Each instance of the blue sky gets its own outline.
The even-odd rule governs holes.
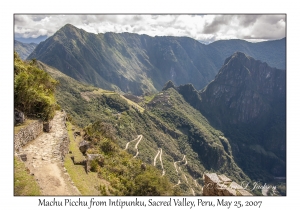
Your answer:
[[[116,33],[127,32],[142,34],[146,34],[152,36],[185,36],[206,42],[212,42],[217,40],[230,39],[244,39],[255,42],[267,40],[280,39],[286,36],[286,15],[262,15],[258,14],[252,15],[249,14],[245,15],[191,15],[166,14],[162,15],[140,15],[136,14],[130,15],[94,15],[90,14],[86,15],[59,15],[55,14],[37,15],[24,15],[14,14],[14,26],[15,38],[36,38],[41,36],[48,37],[54,34],[61,27],[68,23],[92,33],[118,32]]]

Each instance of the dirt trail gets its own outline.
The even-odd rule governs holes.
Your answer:
[[[158,153],[156,155],[154,159],[154,164],[152,165],[156,166],[156,160],[158,156],[160,153],[160,149],[158,149]]]
[[[187,160],[185,154],[182,160],[182,161],[186,160],[185,161],[184,165],[187,165]]]
[[[189,183],[187,178],[184,172],[180,169],[182,168],[180,166],[179,169],[182,173],[183,172],[183,175],[185,179],[187,184],[189,187],[193,195],[194,197],[195,195],[195,193],[193,189]]]
[[[172,187],[174,187],[180,184],[181,184],[180,178],[179,180],[178,178],[178,183],[177,184]]]
[[[132,158],[136,158],[138,156],[139,152],[137,146],[138,148],[138,145],[142,139],[144,137],[142,135],[138,135],[139,140],[138,141],[135,146],[136,151],[137,149],[136,155]]]
[[[178,176],[177,163],[183,162],[185,159],[185,163],[182,165],[187,165],[187,160],[185,155],[184,155],[182,160],[180,161],[178,161],[174,162],[174,166]]]
[[[193,196],[195,196],[194,190],[192,188],[189,183],[185,174],[183,173],[184,176],[188,186],[189,186],[192,192]],[[181,170],[181,169],[180,168],[180,170]]]
[[[138,135],[137,138],[127,143],[124,150],[128,150],[127,149],[130,143],[139,139],[141,135]]]
[[[174,166],[177,173],[178,176],[178,172],[176,164],[178,161],[176,161],[175,163],[174,161]]]
[[[163,166],[162,157],[162,148],[160,148],[159,147],[158,152],[155,157],[154,160],[154,165],[153,163],[154,167],[156,164],[156,160],[159,155],[160,155],[160,161],[162,169],[162,175],[163,177],[165,175],[165,171]]]
[[[162,170],[163,170],[162,175],[163,177],[165,175],[165,171],[163,166],[162,157],[162,149],[161,147],[160,154],[160,159]]]
[[[71,180],[66,170],[63,165],[63,162],[60,155],[60,144],[62,140],[67,134],[66,128],[64,123],[65,113],[58,111],[54,117],[52,129],[49,133],[43,133],[20,150],[19,154],[27,154],[27,161],[24,162],[30,171],[30,173],[34,175],[41,190],[42,195],[80,195],[80,193]]]

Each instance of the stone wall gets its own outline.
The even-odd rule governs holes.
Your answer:
[[[17,152],[21,147],[25,146],[28,142],[29,142],[35,139],[39,135],[43,132],[43,122],[41,121],[34,121],[34,122],[25,127],[20,129],[20,130],[14,137],[14,147]]]
[[[70,140],[68,136],[69,135],[65,135],[62,139],[61,137],[60,148],[59,147],[61,159],[63,161],[65,157],[65,156],[69,151],[69,146]]]
[[[59,147],[61,159],[63,161],[65,157],[66,154],[69,153],[69,147],[70,141],[67,130],[66,121],[67,116],[65,111],[61,111],[63,112],[63,123],[65,127],[64,131],[63,136],[60,141],[59,144],[60,142],[60,149]],[[51,125],[52,128],[52,120],[49,124]]]
[[[204,182],[203,191],[203,195],[206,196],[252,196],[252,194],[250,193],[241,186],[224,175],[218,175],[215,173],[208,173],[203,175]]]

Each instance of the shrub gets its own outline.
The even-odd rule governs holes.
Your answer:
[[[36,62],[33,61],[28,63],[25,62],[20,59],[17,53],[14,53],[14,104],[16,108],[24,112],[28,116],[32,116],[36,117],[41,118],[45,121],[52,119],[54,115],[54,113],[58,106],[57,105],[54,94],[55,88],[58,83],[57,81],[53,79],[50,75],[36,66]]]

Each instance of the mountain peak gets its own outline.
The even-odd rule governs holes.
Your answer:
[[[73,25],[68,23],[69,24],[64,25],[61,29],[79,29]]]
[[[236,52],[229,57],[224,61],[224,65],[229,64],[227,63],[232,62],[238,60],[248,60],[252,59],[252,58],[244,53],[238,51]]]
[[[174,88],[175,90],[175,85],[174,84],[170,79],[165,85],[162,90],[163,91],[164,91],[170,88]]]
[[[56,34],[58,34],[63,33],[68,35],[73,34],[77,34],[81,29],[78,28],[71,24],[67,24],[65,25],[56,32]]]

